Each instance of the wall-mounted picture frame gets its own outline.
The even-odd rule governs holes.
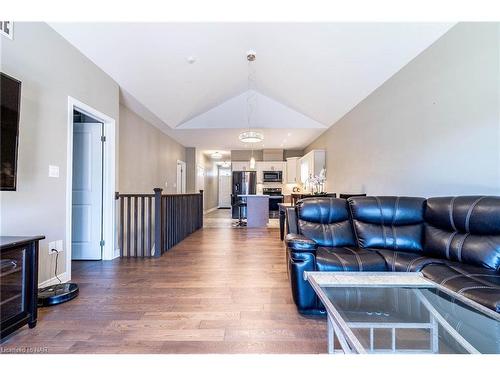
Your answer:
[[[14,27],[14,22],[12,21],[0,21],[0,34],[12,40],[13,39]]]

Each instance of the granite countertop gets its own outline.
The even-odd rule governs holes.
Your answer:
[[[423,277],[420,272],[334,272],[307,272],[303,275],[305,279],[312,276],[317,283],[322,287],[335,286],[357,287],[365,285],[374,286],[406,286],[410,287],[415,286],[432,287],[434,284]]]

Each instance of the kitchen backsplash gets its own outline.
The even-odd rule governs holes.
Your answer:
[[[302,192],[303,190],[300,184],[288,184],[284,183],[268,182],[270,183],[265,183],[257,184],[257,194],[262,194],[262,189],[267,187],[270,188],[281,188],[284,195],[288,195],[292,194],[294,186],[295,187],[299,187]]]

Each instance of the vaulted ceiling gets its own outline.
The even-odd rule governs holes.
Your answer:
[[[256,51],[254,90],[258,99],[253,127],[262,128],[265,138],[265,147],[302,148],[333,124],[373,91],[447,31],[453,25],[437,23],[52,23],[51,26],[91,60],[117,81],[123,91],[123,100],[127,106],[146,117],[154,118],[154,124],[186,146],[216,149],[242,148],[236,136],[247,123],[245,98],[248,88],[248,64],[245,53],[250,49]],[[293,134],[283,145],[288,133]]]

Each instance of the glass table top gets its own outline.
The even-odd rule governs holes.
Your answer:
[[[326,273],[310,273],[308,278],[322,301],[339,332],[344,332],[345,336],[352,339],[349,344],[355,351],[371,353],[397,352],[410,353],[500,353],[500,314],[486,311],[465,299],[460,300],[451,294],[424,279],[419,273],[402,275],[403,279],[389,277],[378,284],[370,284],[365,278],[356,284],[356,277],[363,278],[362,274],[351,273],[344,279],[337,274],[335,279],[328,279]],[[379,281],[374,273],[370,275]],[[313,278],[318,274],[318,280]]]

